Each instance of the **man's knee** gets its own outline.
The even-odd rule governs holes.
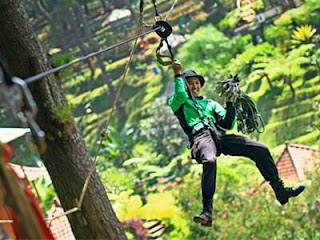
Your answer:
[[[218,158],[215,157],[213,157],[209,159],[203,159],[202,161],[203,165],[205,163],[211,163],[215,164],[216,163],[216,159]]]
[[[203,160],[202,164],[203,168],[203,173],[204,175],[211,174],[215,174],[216,170],[216,161],[211,161]]]
[[[270,157],[271,155],[271,154],[268,147],[265,145],[261,143],[258,143],[255,147],[255,151],[252,151],[251,158],[254,160],[265,159],[266,157]]]
[[[259,148],[262,153],[265,154],[269,154],[270,153],[269,148],[265,145],[261,143],[260,144]]]

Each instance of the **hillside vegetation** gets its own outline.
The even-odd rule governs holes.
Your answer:
[[[308,177],[308,187],[302,198],[294,199],[285,209],[279,206],[269,188],[260,187],[262,179],[253,163],[246,159],[222,156],[218,160],[218,183],[214,206],[214,222],[212,230],[192,224],[192,215],[200,211],[201,205],[200,179],[201,167],[190,160],[189,151],[186,147],[187,140],[166,102],[167,93],[173,81],[173,73],[170,66],[165,67],[158,64],[155,57],[155,51],[160,40],[156,33],[144,37],[148,47],[142,49],[138,47],[120,96],[126,117],[121,119],[119,112],[115,112],[110,125],[108,138],[98,154],[97,167],[119,220],[158,219],[167,225],[163,239],[316,239],[320,237],[320,216],[318,192],[320,172],[310,173]],[[275,161],[287,141],[318,147],[320,132],[320,85],[319,0],[305,0],[301,6],[284,8],[283,1],[258,1],[254,7],[257,14],[265,12],[276,6],[282,6],[282,11],[260,25],[254,30],[247,27],[233,1],[179,1],[169,20],[173,27],[173,34],[183,36],[184,42],[174,47],[174,53],[186,69],[193,68],[207,79],[203,94],[224,104],[215,91],[216,82],[227,78],[231,74],[239,74],[241,81],[241,89],[247,92],[256,103],[265,123],[265,132],[253,133],[249,137],[261,141],[270,147]],[[101,131],[106,125],[114,99],[111,88],[119,87],[132,42],[101,55],[101,59],[96,59],[60,73],[69,103],[67,109],[60,110],[61,115],[72,112],[78,126],[82,131],[91,154],[95,154]],[[101,49],[133,36],[137,32],[138,20],[129,17],[101,26],[108,14],[98,14],[101,9],[100,1],[90,1],[87,17],[93,38]],[[73,40],[75,36],[70,33],[65,39],[66,45],[61,45],[62,51],[52,57],[54,64],[59,65],[84,54],[83,46],[87,47],[87,53],[95,48],[90,48],[90,38],[83,38],[84,46]],[[46,50],[57,47],[53,26],[48,19],[41,26],[39,18],[35,18],[34,23],[39,36],[49,32],[42,40]],[[129,239],[144,239],[139,234],[138,227],[133,224],[125,230]],[[146,21],[153,23],[153,10],[151,1],[147,1],[145,11]],[[167,11],[173,1],[157,1],[161,12]],[[44,209],[48,208],[48,203],[54,197],[50,188],[43,204]],[[132,1],[132,7],[138,12],[138,1]],[[257,191],[253,196],[248,190],[253,188]]]

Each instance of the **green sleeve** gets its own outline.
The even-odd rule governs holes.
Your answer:
[[[175,80],[175,85],[174,94],[168,101],[169,106],[170,106],[174,113],[175,112],[180,108],[180,106],[183,104],[187,101],[188,97],[187,91],[185,89],[185,84],[182,78],[180,77],[176,77]]]
[[[234,108],[231,109],[227,107],[227,109],[226,109],[223,107],[217,102],[213,101],[211,104],[213,105],[213,114],[217,123],[221,126],[227,129],[233,129],[235,125],[236,121],[235,115]]]
[[[212,104],[213,104],[213,108],[214,112],[220,116],[220,117],[224,118],[226,114],[226,109],[221,106],[218,102],[213,101]]]

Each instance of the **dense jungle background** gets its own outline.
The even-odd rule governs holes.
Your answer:
[[[314,171],[307,173],[305,192],[285,206],[279,206],[268,184],[262,184],[263,179],[251,160],[236,157],[222,156],[218,158],[217,190],[214,199],[213,228],[204,228],[191,222],[193,215],[201,211],[201,192],[200,183],[202,166],[191,160],[186,138],[181,130],[177,120],[166,103],[168,92],[173,82],[173,72],[170,66],[164,67],[157,62],[155,55],[160,39],[155,32],[138,39],[137,48],[108,129],[109,134],[100,151],[96,152],[101,132],[104,128],[124,72],[133,42],[121,46],[69,68],[58,74],[68,101],[66,105],[55,109],[56,117],[65,123],[75,123],[81,132],[92,157],[98,154],[97,169],[115,212],[126,232],[128,239],[146,239],[157,236],[146,228],[146,222],[153,220],[160,222],[162,231],[158,232],[162,239],[320,239],[320,200],[319,196],[320,180],[319,155],[315,152],[313,158],[315,165]],[[185,69],[193,68],[207,79],[203,94],[224,104],[215,91],[216,82],[227,78],[231,74],[239,74],[241,89],[249,94],[256,103],[265,123],[265,131],[261,133],[252,133],[249,137],[260,141],[269,146],[276,162],[288,142],[319,148],[320,114],[320,0],[288,0],[284,1],[270,0],[237,1],[225,0],[179,0],[168,21],[173,27],[173,32],[169,39],[175,53]],[[139,1],[87,0],[23,0],[23,4],[36,34],[53,68],[136,35],[139,24]],[[43,211],[48,211],[57,196],[49,176],[36,181]],[[42,164],[38,157],[30,157],[31,153],[20,147],[19,151],[24,152],[15,162],[27,165]],[[154,25],[154,9],[151,1],[145,1],[144,18],[146,23]],[[158,12],[165,15],[173,1],[157,0]],[[255,15],[248,15],[244,4],[248,4]],[[13,126],[8,119],[1,122],[1,126]],[[23,144],[21,140],[14,143],[17,148]],[[239,134],[236,127],[230,132]],[[295,184],[287,180],[289,185]]]

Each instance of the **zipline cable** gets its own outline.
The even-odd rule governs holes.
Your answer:
[[[81,62],[95,56],[113,49],[124,44],[134,40],[151,33],[161,29],[161,27],[160,26],[148,31],[132,37],[121,42],[108,47],[95,52],[93,52],[85,56],[76,59],[72,61],[55,68],[53,68],[49,70],[30,77],[25,79],[26,83],[30,84],[38,80],[51,74],[55,73],[64,69],[79,62]]]
[[[156,0],[152,0],[153,5],[154,7],[155,15],[158,16],[159,16],[158,10],[157,9]]]
[[[75,64],[86,60],[90,58],[100,54],[111,50],[122,45],[137,39],[144,36],[161,29],[163,27],[159,26],[152,29],[148,31],[132,37],[123,41],[105,48],[95,52],[93,52],[87,55],[73,60],[67,63],[57,67],[30,77],[26,78],[25,81],[28,84],[32,83],[49,75],[55,73]],[[165,20],[169,17],[175,6],[178,1],[179,0],[175,0],[173,4],[171,6],[166,15]],[[142,15],[143,12],[143,0],[141,0],[140,7],[140,11]]]
[[[170,9],[169,9],[165,18],[163,19],[166,20],[167,20],[171,14],[176,5],[178,1],[179,0],[175,0],[173,4],[172,4]]]

